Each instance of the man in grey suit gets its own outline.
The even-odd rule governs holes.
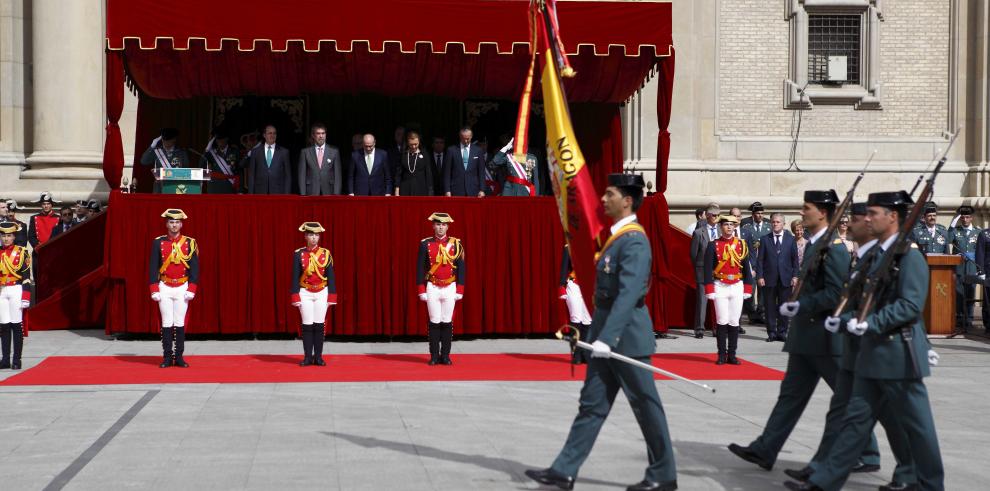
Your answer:
[[[342,162],[338,149],[326,143],[326,126],[321,123],[314,123],[311,128],[312,145],[301,150],[298,162],[298,178],[300,194],[304,196],[337,195],[342,194],[343,179],[342,174]]]
[[[276,144],[277,130],[273,125],[267,125],[264,130],[263,136],[264,142],[251,152],[250,156],[245,162],[248,172],[248,192],[252,194],[289,194],[291,190],[291,163],[288,149]]]
[[[704,226],[699,224],[692,234],[691,249],[691,259],[695,269],[696,288],[695,337],[701,339],[704,335],[706,314],[708,305],[704,285],[705,281],[704,258],[708,243],[719,236],[718,225],[718,218],[721,210],[717,204],[711,202],[706,211]]]

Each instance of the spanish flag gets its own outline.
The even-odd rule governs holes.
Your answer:
[[[574,133],[564,90],[560,80],[560,68],[551,43],[545,52],[545,62],[542,77],[542,87],[547,139],[547,155],[552,185],[558,204],[558,209],[566,240],[569,246],[575,275],[585,301],[591,312],[595,278],[595,255],[601,244],[601,236],[606,228],[603,208],[594,188],[589,172]]]

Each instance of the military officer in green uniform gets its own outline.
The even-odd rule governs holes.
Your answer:
[[[856,360],[852,392],[843,419],[842,428],[821,467],[814,472],[806,483],[786,482],[787,488],[802,490],[840,490],[879,415],[890,410],[904,431],[912,454],[919,489],[927,490],[944,490],[944,472],[933,418],[923,377],[930,375],[929,365],[937,364],[938,356],[931,350],[926,337],[922,317],[929,286],[928,268],[924,256],[916,249],[910,248],[895,258],[894,271],[888,281],[881,281],[875,294],[876,308],[862,320],[855,318],[857,305],[841,317],[840,326],[861,339]],[[890,250],[897,238],[900,223],[905,219],[911,200],[906,191],[873,193],[869,195],[867,225],[878,239],[878,255],[896,253]],[[879,269],[881,258],[871,266],[871,276],[885,273]]]
[[[925,204],[923,221],[916,225],[913,230],[914,239],[923,254],[945,254],[949,252],[949,233],[946,227],[937,223],[937,205],[933,202],[929,202]]]
[[[771,233],[771,227],[770,220],[764,218],[765,209],[761,202],[757,201],[750,204],[748,209],[751,213],[751,217],[747,217],[740,222],[739,236],[746,241],[750,252],[750,264],[755,265],[759,261],[760,253],[760,238]],[[759,285],[754,283],[754,295],[744,302],[744,308],[751,323],[765,323],[765,307],[763,303],[763,293]],[[740,334],[745,334],[745,329],[740,329]],[[755,277],[755,272],[751,271],[751,275]]]
[[[525,162],[516,162],[514,158],[510,158],[513,150],[512,145],[515,140],[511,140],[495,154],[491,164],[497,168],[506,168],[506,177],[501,196],[536,196],[540,194],[539,175],[537,166],[538,158],[534,153],[526,153]]]
[[[949,230],[949,237],[950,253],[962,256],[963,262],[956,267],[956,326],[957,332],[968,333],[969,329],[973,327],[973,303],[976,285],[972,280],[977,276],[976,255],[976,248],[981,229],[972,225],[974,209],[970,206],[964,205],[957,209],[958,220],[955,226]]]
[[[787,367],[776,404],[761,435],[746,447],[730,443],[729,450],[741,458],[768,470],[772,468],[780,451],[808,403],[819,380],[824,380],[834,392],[841,346],[839,337],[823,329],[825,318],[834,311],[850,267],[850,254],[840,238],[824,236],[839,200],[834,190],[805,191],[801,215],[808,243],[803,259],[803,263],[816,260],[825,247],[822,263],[803,278],[803,286],[797,301],[783,303],[780,307],[781,315],[792,317],[790,329],[783,350],[789,354]],[[879,459],[875,439],[871,439],[870,451],[865,452],[857,470],[864,472],[879,470]],[[827,414],[823,439],[832,437],[838,430],[842,415],[841,409],[831,408]],[[807,267],[802,264],[802,273]]]
[[[862,289],[850,290],[849,282],[858,277],[869,274],[878,257],[876,245],[878,241],[865,222],[867,207],[865,202],[852,204],[848,233],[849,238],[858,245],[851,261],[850,272],[844,288],[846,295],[861,295]],[[825,329],[834,334],[838,333],[841,339],[842,348],[836,380],[835,390],[830,401],[830,409],[843,414],[851,396],[856,360],[859,350],[859,338],[842,329],[840,333],[840,317],[830,317],[825,320]],[[884,428],[897,463],[891,482],[881,487],[881,491],[888,491],[910,489],[917,484],[912,465],[912,458],[906,436],[891,407],[878,415],[878,420]],[[800,470],[786,469],[785,474],[799,481],[806,481],[823,463],[835,441],[836,431],[828,437],[824,435],[812,460],[806,467]],[[868,453],[875,455],[878,449],[872,448]]]
[[[207,170],[211,179],[207,185],[207,193],[212,194],[236,194],[240,187],[241,178],[239,174],[238,163],[240,151],[237,147],[229,144],[229,135],[222,129],[215,129],[213,137],[208,144],[200,160],[200,166]]]
[[[157,168],[180,168],[189,166],[189,159],[188,154],[185,149],[178,147],[177,142],[179,131],[174,128],[164,128],[161,132],[160,136],[154,139],[148,149],[143,152],[140,161],[141,165]],[[161,193],[160,182],[156,180],[154,184],[154,193]]]
[[[608,186],[602,199],[605,211],[614,221],[609,238],[598,255],[594,300],[595,308],[588,339],[593,348],[580,398],[579,410],[564,446],[550,468],[539,470],[527,470],[526,475],[543,484],[554,485],[562,489],[572,489],[579,469],[589,454],[620,387],[630,403],[647,445],[649,465],[642,481],[627,488],[632,491],[677,489],[675,463],[665,415],[651,372],[608,358],[613,351],[649,364],[655,349],[652,322],[644,303],[651,266],[650,246],[644,230],[636,221],[635,212],[642,203],[644,182],[641,175],[625,174],[611,174],[608,178]]]

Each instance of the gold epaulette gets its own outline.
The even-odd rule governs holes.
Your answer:
[[[306,249],[306,247],[301,247],[295,250],[296,253],[300,253]]]
[[[435,237],[429,236],[431,237],[427,237],[421,240],[421,242],[425,242],[429,241]]]
[[[919,248],[917,244],[913,242],[910,243],[910,248],[918,249]]]
[[[833,240],[833,245],[843,244],[843,243],[842,239],[838,238],[837,238]]]
[[[167,238],[167,236],[165,235],[161,235],[157,237],[156,236],[156,240],[163,240]]]

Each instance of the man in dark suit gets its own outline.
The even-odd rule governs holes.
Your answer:
[[[326,143],[326,126],[321,123],[316,123],[311,126],[312,145],[301,150],[298,162],[298,178],[300,194],[305,196],[336,195],[342,194],[343,181],[340,154],[337,148]]]
[[[273,125],[267,125],[263,133],[264,143],[252,151],[249,158],[245,162],[248,172],[248,192],[252,194],[289,194],[291,190],[291,163],[288,149],[276,144],[277,130]]]
[[[707,251],[708,243],[717,238],[719,234],[717,223],[719,218],[720,210],[717,204],[711,202],[706,211],[706,221],[701,225],[697,226],[692,235],[691,248],[691,260],[694,265],[697,291],[696,296],[696,307],[694,329],[696,338],[703,338],[705,326],[705,320],[708,306],[708,302],[705,293],[705,252]]]
[[[459,144],[449,147],[446,152],[443,163],[443,172],[444,188],[446,196],[470,196],[485,197],[485,164],[488,156],[478,145],[472,144],[473,132],[470,127],[465,126],[460,131],[459,135],[460,139]]]
[[[446,145],[444,137],[436,136],[432,138],[431,150],[429,154],[431,160],[434,192],[435,196],[442,196],[445,194],[444,181],[444,157]]]
[[[796,242],[793,236],[784,230],[784,220],[781,213],[773,213],[770,220],[771,228],[770,233],[760,238],[760,255],[756,263],[757,281],[763,292],[761,297],[767,316],[767,342],[777,340],[786,341],[789,318],[779,315],[779,306],[789,299],[792,287],[796,284],[799,268]]]
[[[364,134],[362,141],[362,149],[352,153],[350,174],[348,187],[350,195],[367,196],[391,196],[391,191],[393,187],[392,171],[388,156],[386,152],[375,147],[376,143],[375,137],[370,134]]]
[[[72,228],[75,223],[73,219],[74,215],[72,207],[67,206],[63,206],[60,211],[60,217],[59,221],[52,230],[51,238],[56,237]]]

